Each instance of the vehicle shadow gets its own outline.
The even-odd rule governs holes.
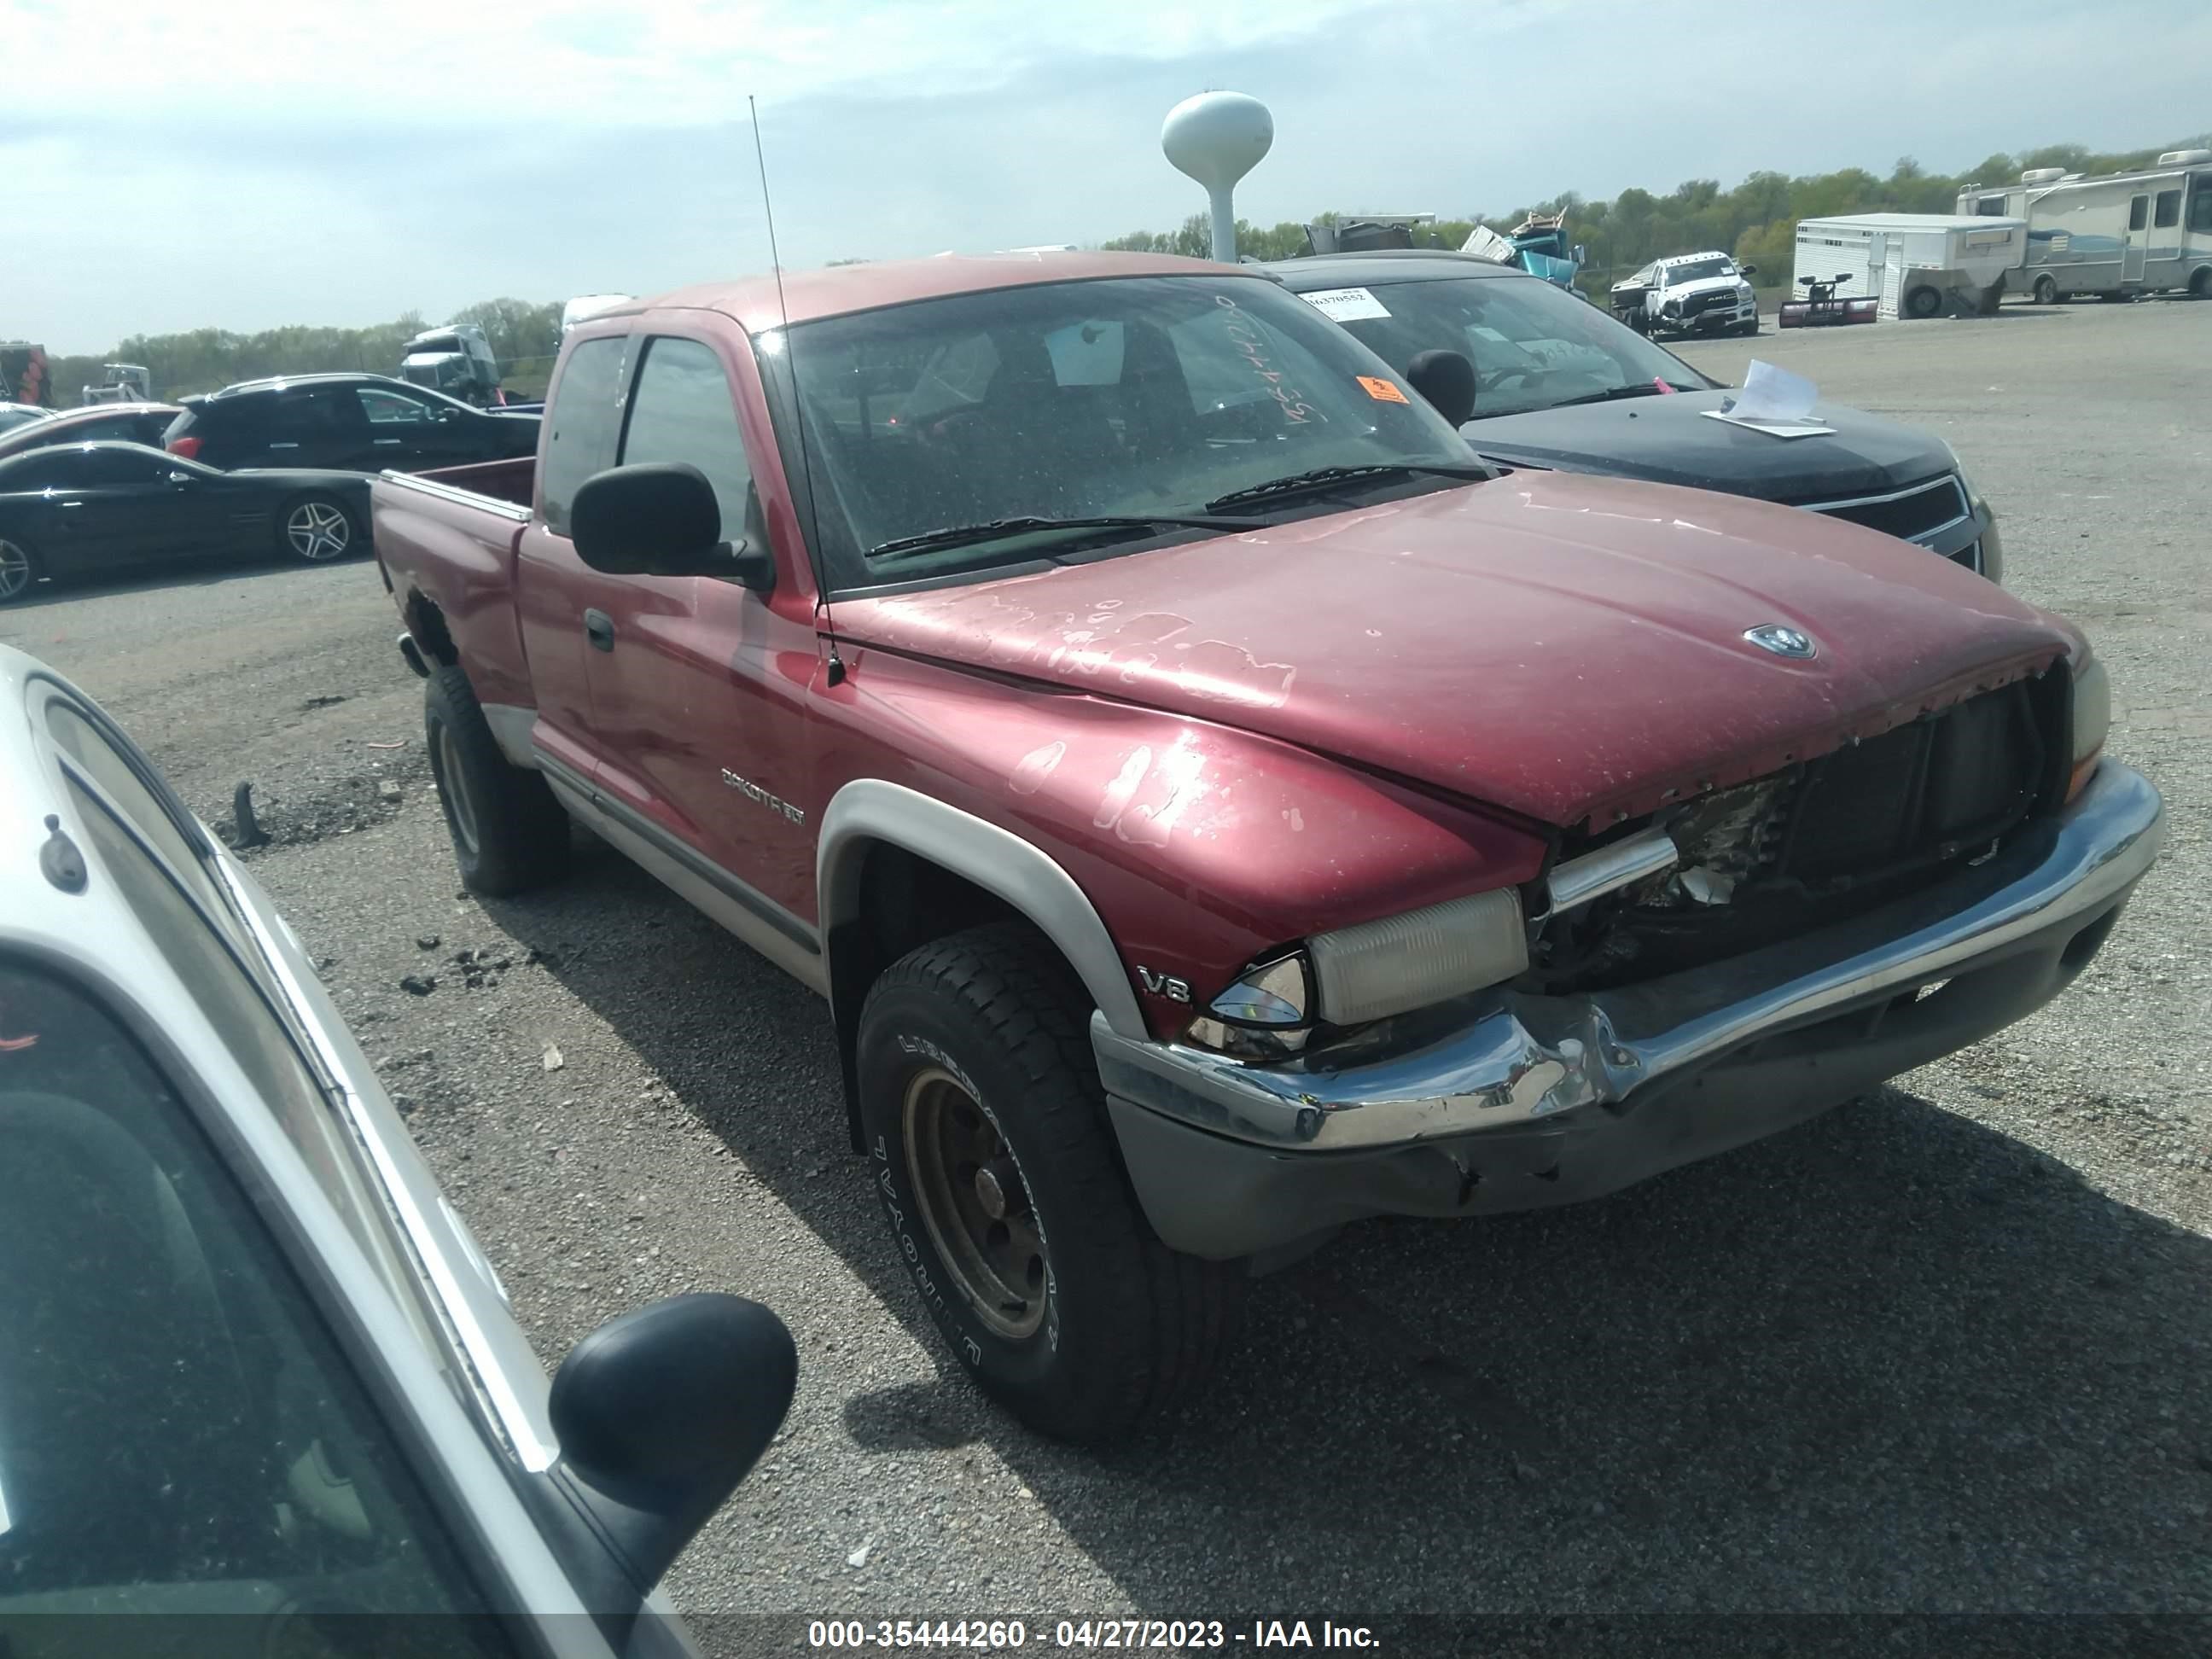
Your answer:
[[[373,562],[366,552],[325,564],[312,564],[280,553],[250,552],[194,557],[189,564],[172,568],[151,568],[106,579],[89,577],[42,580],[28,596],[0,608],[0,621],[81,599],[121,597],[183,588],[209,586],[240,577],[282,571],[355,570]]]
[[[1315,1259],[1254,1286],[1246,1337],[1203,1398],[1133,1443],[1085,1452],[1032,1437],[981,1401],[947,1358],[937,1378],[843,1401],[846,1429],[864,1451],[925,1453],[981,1439],[1009,1462],[1069,1538],[1146,1613],[1811,1611],[2212,1612],[2212,1242],[2100,1195],[2058,1160],[1910,1093],[1887,1090],[1783,1137],[1589,1206],[1462,1224],[1366,1223]],[[586,932],[607,942],[548,963],[788,1208],[866,1280],[933,1353],[942,1352],[906,1284],[848,1146],[824,1006],[604,850],[554,897],[486,906],[515,939],[551,952]],[[732,1057],[781,1086],[731,1108]]]

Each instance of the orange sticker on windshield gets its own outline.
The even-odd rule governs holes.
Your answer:
[[[1409,400],[1399,387],[1389,380],[1373,377],[1357,376],[1358,382],[1371,398],[1379,401],[1408,404]]]

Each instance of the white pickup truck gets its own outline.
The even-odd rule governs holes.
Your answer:
[[[1709,251],[1654,261],[1611,288],[1611,310],[1621,321],[1646,335],[1722,333],[1755,335],[1759,329],[1759,314],[1752,287],[1747,279],[1757,269],[1751,265],[1738,266],[1725,252]]]

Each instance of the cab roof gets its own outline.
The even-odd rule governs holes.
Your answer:
[[[580,335],[622,319],[659,309],[694,309],[717,312],[735,319],[748,333],[924,300],[1003,289],[1108,278],[1161,276],[1261,278],[1258,268],[1170,256],[1119,252],[1048,251],[971,256],[948,254],[923,258],[784,271],[780,295],[774,274],[697,284],[615,306],[575,325]]]

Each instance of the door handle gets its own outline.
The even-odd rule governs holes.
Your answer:
[[[404,441],[398,438],[375,439],[374,442],[376,447],[400,447]]]
[[[269,447],[271,450],[297,450],[300,447],[299,443],[295,442],[271,442]]]
[[[614,647],[615,629],[613,619],[598,609],[587,609],[584,615],[585,635],[592,647],[611,653]]]

